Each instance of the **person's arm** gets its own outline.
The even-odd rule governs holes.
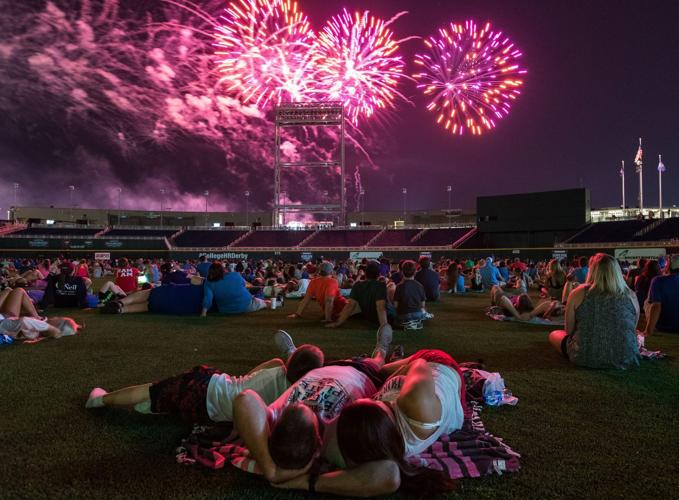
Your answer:
[[[400,471],[398,466],[395,462],[388,460],[366,462],[354,468],[335,471],[319,475],[315,484],[314,492],[356,497],[372,497],[396,492],[400,486]],[[274,487],[286,489],[309,490],[309,475],[305,474],[284,483],[272,484]]]
[[[301,317],[305,309],[312,298],[311,295],[307,289],[307,292],[298,306],[296,312],[289,315],[288,314],[288,318],[297,318]]]
[[[334,304],[335,298],[334,294],[329,294],[325,297],[324,316],[324,320],[327,324],[332,321],[332,315]]]
[[[662,310],[662,301],[661,290],[658,284],[658,279],[656,276],[651,282],[646,303],[650,306],[646,309],[647,317],[646,326],[643,333],[644,336],[650,336],[654,332]]]
[[[440,401],[435,393],[435,385],[431,368],[425,360],[418,359],[409,363],[409,367],[399,396],[397,402],[399,407],[407,417],[420,422],[434,422],[440,419],[442,410]]]
[[[422,312],[426,312],[426,301],[422,301],[421,303],[421,307],[420,308]]]
[[[206,317],[207,313],[211,306],[214,298],[214,294],[212,290],[208,285],[207,280],[204,286],[204,290],[203,305],[201,313],[201,317]]]
[[[348,318],[353,314],[358,304],[354,299],[349,298],[346,305],[345,305],[340,314],[336,322],[328,323],[324,326],[331,328],[340,326],[345,323]]]
[[[285,363],[279,358],[275,358],[261,363],[249,371],[246,375],[249,375],[260,370],[272,368],[285,367]]]
[[[387,318],[386,305],[386,300],[377,300],[376,303],[377,316],[378,318],[380,327],[386,325],[388,322]]]
[[[575,312],[584,299],[585,294],[587,289],[587,285],[581,285],[571,292],[568,298],[564,320],[566,333],[571,336],[574,333],[576,324],[575,317]]]

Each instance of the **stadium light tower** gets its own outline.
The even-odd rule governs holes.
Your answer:
[[[205,190],[203,194],[205,198],[205,226],[208,226],[208,206],[209,190]]]
[[[246,226],[250,227],[249,226],[249,200],[250,194],[251,194],[249,190],[244,191],[246,207]]]
[[[14,193],[14,200],[12,214],[12,222],[15,222],[15,216],[18,200],[18,193],[20,186],[20,184],[15,182],[13,185]]]
[[[69,194],[69,218],[72,223],[73,220],[73,200],[74,192],[76,188],[73,184],[68,186]]]
[[[405,188],[402,188],[403,202],[403,219],[404,223],[406,222],[406,218],[407,214],[406,215],[407,209],[407,188],[403,187]]]

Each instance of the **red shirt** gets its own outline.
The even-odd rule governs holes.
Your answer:
[[[337,318],[347,302],[346,298],[342,296],[339,287],[337,280],[330,276],[325,276],[312,279],[307,288],[306,294],[314,297],[319,304],[322,311],[325,312],[325,301],[326,297],[334,297],[332,316],[333,319]]]
[[[137,278],[140,273],[138,269],[130,266],[130,267],[121,268],[116,270],[115,284],[119,286],[125,293],[129,293],[133,292],[137,290]]]

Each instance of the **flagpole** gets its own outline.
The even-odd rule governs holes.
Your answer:
[[[640,136],[639,141],[639,149],[637,153],[637,157],[635,159],[635,163],[637,167],[637,171],[639,175],[639,210],[643,215],[643,174],[642,143],[642,139]]]
[[[622,187],[622,204],[623,214],[624,216],[624,211],[626,207],[625,194],[625,174],[624,165],[624,161],[623,159],[620,171]]]
[[[660,154],[659,155],[658,173],[659,177],[658,179],[659,183],[659,208],[661,216],[661,218],[663,213],[662,192],[662,174],[665,170],[665,166],[662,162],[662,158]]]

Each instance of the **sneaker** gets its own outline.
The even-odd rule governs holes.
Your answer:
[[[386,359],[393,336],[393,330],[390,324],[386,324],[379,328],[377,332],[376,344],[375,348],[373,352],[373,358],[377,352],[381,352],[382,356]]]
[[[403,359],[405,357],[405,353],[404,348],[402,345],[398,345],[393,348],[391,355],[389,357],[388,361],[391,362]]]
[[[115,294],[111,291],[110,291],[102,295],[100,292],[100,303],[105,304],[115,298]]]
[[[117,300],[113,300],[106,303],[103,308],[99,309],[101,313],[110,314],[121,314],[123,309],[123,304]]]
[[[85,407],[88,408],[95,408],[104,406],[102,399],[102,397],[108,394],[108,392],[101,388],[94,388],[90,393],[87,400]]]
[[[426,312],[425,314],[424,312],[423,319],[425,320],[434,319],[434,315],[432,313]]]
[[[403,321],[402,326],[404,330],[420,330],[424,327],[421,320],[412,320],[410,321],[404,322]]]
[[[292,338],[287,332],[282,330],[279,330],[274,333],[274,342],[279,351],[284,359],[288,358],[296,351],[296,347]]]

